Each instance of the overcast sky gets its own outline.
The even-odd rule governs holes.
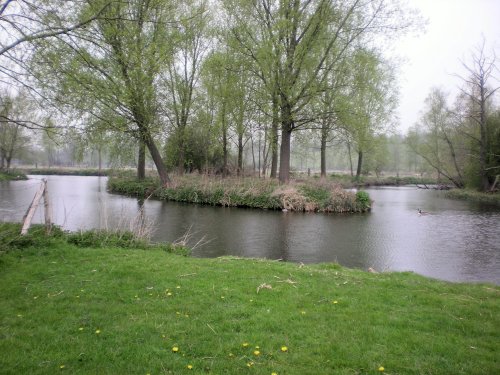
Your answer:
[[[420,9],[422,15],[428,22],[425,32],[402,38],[396,46],[396,53],[405,60],[400,68],[399,82],[400,86],[400,102],[399,107],[400,131],[404,132],[417,121],[424,106],[424,101],[432,87],[441,87],[453,96],[457,93],[457,88],[460,84],[460,80],[452,74],[459,74],[463,75],[464,71],[461,61],[470,61],[471,51],[481,43],[483,34],[486,42],[486,52],[496,50],[497,59],[500,59],[500,0],[407,0],[412,6]]]

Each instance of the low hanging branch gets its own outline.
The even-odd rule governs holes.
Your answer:
[[[85,26],[100,17],[100,16],[110,4],[108,3],[92,17],[85,20],[74,25],[65,28],[51,29],[49,28],[45,30],[28,35],[23,36],[12,43],[0,49],[0,56],[22,43],[27,42],[43,39],[69,33],[70,32]],[[5,9],[9,2],[7,2],[2,9],[2,11]]]

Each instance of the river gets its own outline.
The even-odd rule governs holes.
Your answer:
[[[430,277],[451,281],[482,281],[500,284],[500,210],[467,202],[446,199],[443,192],[412,187],[385,187],[365,189],[374,201],[372,212],[367,214],[318,214],[214,207],[148,200],[145,205],[146,219],[155,230],[152,238],[156,241],[175,241],[189,231],[191,246],[201,241],[192,254],[197,257],[215,257],[225,255],[266,258],[301,263],[336,262],[344,266],[365,269],[371,267],[378,271],[411,271]],[[106,177],[45,176],[48,180],[49,195],[53,208],[54,222],[68,230],[99,228],[128,228],[137,216],[139,207],[137,199],[106,193]],[[44,176],[31,176],[29,181],[0,182],[0,221],[20,221]],[[35,222],[43,222],[43,213],[41,209],[35,216]],[[423,216],[416,213],[419,208],[429,213]]]

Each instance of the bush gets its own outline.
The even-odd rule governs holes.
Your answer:
[[[371,208],[371,201],[368,193],[364,191],[358,191],[356,194],[356,202],[361,205],[362,208],[367,210]]]
[[[22,224],[18,223],[0,223],[0,251],[4,252],[17,249],[24,249],[30,247],[36,247],[47,246],[64,237],[64,233],[58,226],[53,226],[49,235],[46,234],[46,229],[44,225],[37,224],[32,226],[26,235],[21,235]]]
[[[133,248],[146,248],[149,246],[146,241],[138,238],[132,232],[124,231],[111,232],[102,230],[92,230],[88,231],[84,231],[67,234],[67,242],[75,245],[79,247],[89,247],[93,248],[110,247]]]

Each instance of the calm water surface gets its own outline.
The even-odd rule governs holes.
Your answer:
[[[440,191],[421,190],[413,187],[367,189],[374,202],[372,213],[347,215],[311,214],[202,206],[149,200],[145,205],[146,218],[157,228],[152,239],[159,241],[174,241],[190,230],[192,246],[202,238],[209,242],[194,250],[193,256],[212,257],[227,255],[265,258],[307,263],[326,262],[337,262],[345,266],[366,269],[370,267],[380,270],[410,271],[436,278],[453,281],[485,281],[500,284],[500,210],[465,202],[446,199]],[[139,205],[137,199],[106,193],[106,177],[48,176],[48,186],[53,206],[54,221],[68,230],[103,228],[129,227],[137,216]],[[20,221],[36,191],[42,176],[32,176],[29,181],[0,182],[0,221]],[[43,222],[43,212],[36,213],[36,222]],[[417,214],[418,207],[430,214],[421,216]]]

